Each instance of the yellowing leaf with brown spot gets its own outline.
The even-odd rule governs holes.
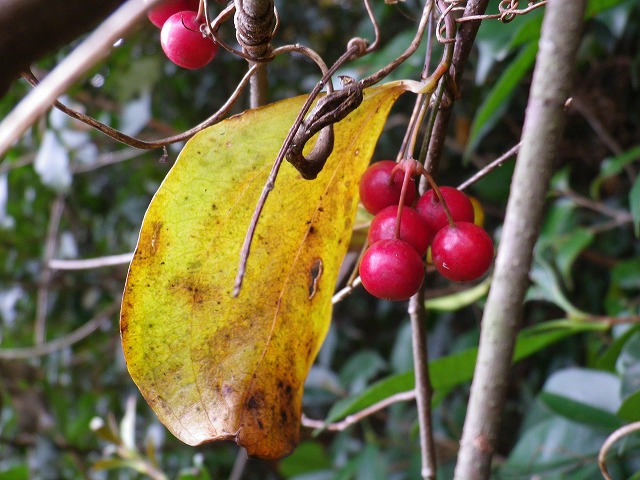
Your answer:
[[[130,374],[158,418],[181,440],[192,445],[223,439],[236,440],[252,457],[279,458],[290,452],[298,442],[304,381],[329,327],[332,307],[331,300],[341,262],[348,247],[358,200],[358,181],[370,158],[392,104],[405,88],[401,82],[366,90],[363,104],[335,127],[335,149],[316,180],[304,180],[290,164],[284,163],[263,211],[254,238],[242,291],[236,299],[231,294],[239,260],[239,251],[258,198],[279,149],[305,98],[289,99],[233,117],[202,132],[189,141],[153,199],[146,214],[126,284],[121,313],[121,329],[124,352]]]

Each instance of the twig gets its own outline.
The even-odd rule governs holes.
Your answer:
[[[637,421],[620,427],[607,437],[600,450],[598,456],[598,464],[601,472],[605,480],[613,480],[608,471],[606,464],[606,456],[613,445],[620,439],[633,433],[640,431],[640,422]]]
[[[262,191],[253,214],[241,249],[238,270],[234,284],[233,295],[236,296],[240,293],[253,238],[261,213],[269,194],[274,188],[277,175],[287,152],[301,124],[302,120],[308,111],[311,105],[321,90],[330,80],[333,74],[347,61],[358,55],[366,54],[366,48],[363,48],[365,41],[361,39],[352,39],[346,51],[323,76],[311,92],[296,118],[293,125],[287,135],[273,165],[268,178]],[[424,7],[422,17],[416,34],[407,50],[395,60],[374,74],[358,82],[361,89],[368,87],[380,81],[406,60],[418,47],[426,26],[431,4],[427,2]]]
[[[497,168],[502,166],[505,161],[517,154],[521,146],[521,142],[517,143],[517,144],[502,155],[484,167],[457,187],[458,190],[463,190],[478,181]]]
[[[238,271],[234,284],[233,295],[238,296],[241,289],[254,233],[260,216],[269,194],[274,187],[276,178],[283,161],[286,153],[303,119],[313,102],[324,86],[331,82],[331,78],[335,71],[357,52],[359,46],[355,45],[350,48],[327,70],[311,92],[297,116],[283,143],[273,164],[268,178],[264,186],[257,203],[245,236],[241,250]]]
[[[315,429],[333,431],[342,431],[354,424],[359,422],[363,419],[393,404],[403,401],[410,401],[416,399],[416,393],[414,389],[409,391],[402,392],[392,395],[354,414],[347,416],[343,421],[328,424],[323,421],[311,419],[303,415],[302,418],[302,426]]]
[[[129,0],[110,16],[57,66],[41,84],[41,88],[32,90],[4,119],[0,124],[0,157],[4,154],[19,137],[51,106],[58,96],[67,90],[81,75],[85,73],[108,53],[112,49],[115,42],[137,23],[141,19],[148,8],[161,0],[150,0],[146,2],[139,0]]]
[[[81,270],[101,268],[105,267],[129,264],[133,257],[133,253],[126,253],[124,254],[114,255],[95,258],[70,260],[56,259],[50,259],[48,262],[48,267],[53,270]]]
[[[245,450],[243,448],[239,448],[228,480],[239,480],[241,479],[248,461],[248,457]]]
[[[587,122],[603,143],[616,155],[620,155],[624,151],[620,145],[607,130],[600,120],[584,101],[577,97],[573,97],[569,103],[569,109],[578,112]]]
[[[36,357],[45,356],[72,346],[90,335],[108,321],[110,317],[118,311],[120,304],[116,302],[98,314],[79,328],[68,334],[52,341],[31,347],[20,348],[0,349],[0,359],[7,360],[13,360],[30,359]]]
[[[565,116],[564,105],[569,95],[580,37],[586,0],[549,0],[543,22],[538,54],[523,128],[522,141],[516,164],[491,286],[484,310],[478,353],[456,467],[453,480],[484,480],[490,477],[490,468],[507,391],[511,361],[521,315],[525,293],[529,284],[528,275],[534,247],[542,221],[548,184],[552,174],[554,159],[564,125]]]
[[[34,325],[34,342],[38,345],[44,343],[46,336],[46,321],[48,309],[49,289],[53,273],[48,264],[55,254],[57,246],[57,236],[65,202],[65,194],[59,194],[54,200],[51,208],[43,257],[43,268],[40,276],[36,302],[36,311]]]
[[[428,364],[428,355],[426,337],[426,312],[424,306],[424,290],[422,287],[417,294],[411,297],[408,310],[412,332],[413,359],[415,376],[416,399],[418,414],[420,438],[421,458],[422,465],[421,476],[423,480],[432,480],[436,478],[436,461],[431,408],[431,401],[433,392],[430,380]]]
[[[393,71],[411,56],[416,51],[420,44],[432,10],[432,2],[426,2],[422,12],[421,18],[417,29],[416,34],[408,47],[398,58],[370,76],[365,78],[360,81],[361,85],[365,88],[369,87],[378,83]]]
[[[56,100],[53,103],[54,106],[68,115],[96,129],[106,135],[120,142],[132,147],[140,149],[152,149],[159,148],[188,139],[200,131],[218,122],[226,115],[246,86],[257,67],[253,66],[245,74],[234,91],[218,111],[204,121],[188,130],[179,134],[157,140],[145,141],[125,134],[93,118],[71,108]],[[30,72],[25,72],[23,76],[31,85],[36,86],[41,85],[50,76],[48,76],[41,82]]]
[[[361,280],[359,276],[354,279],[352,283],[349,284],[334,294],[332,298],[332,304],[334,305],[338,303],[348,296],[357,287],[361,285]]]
[[[465,65],[474,43],[477,32],[480,26],[480,21],[476,20],[462,23],[457,30],[456,39],[454,47],[451,71],[453,82],[457,85],[461,78]],[[435,166],[434,170],[428,167],[430,172],[437,173],[437,167],[443,151],[448,127],[452,111],[454,98],[449,101],[444,103],[440,108],[436,119],[425,162],[425,166]],[[489,0],[468,0],[464,11],[464,15],[482,15],[486,10]]]
[[[461,23],[465,22],[492,19],[500,19],[503,23],[507,23],[514,19],[516,15],[523,15],[528,13],[535,9],[543,6],[546,4],[546,0],[542,0],[537,3],[532,3],[527,7],[523,9],[511,8],[504,8],[502,3],[513,3],[512,1],[506,0],[508,1],[502,0],[499,6],[500,13],[487,15],[466,15],[460,18],[456,19],[456,22]],[[517,5],[517,0],[515,3]]]
[[[577,205],[577,206],[585,208],[609,217],[624,224],[633,222],[633,216],[628,211],[615,209],[608,206],[600,202],[596,202],[573,191],[568,189],[563,189],[559,190],[555,190],[551,192],[569,199]]]

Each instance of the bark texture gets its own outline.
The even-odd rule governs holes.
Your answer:
[[[513,350],[522,312],[523,299],[529,283],[528,276],[533,251],[542,219],[546,192],[553,169],[554,158],[564,125],[564,105],[570,93],[576,54],[579,43],[586,0],[549,0],[546,7],[538,53],[523,131],[522,144],[517,160],[492,284],[484,311],[478,356],[454,479],[459,480],[489,479],[491,462],[505,399]]]
[[[0,0],[0,58],[0,97],[5,95],[12,82],[33,62],[67,44],[79,36],[91,30],[102,20],[116,9],[125,0]]]

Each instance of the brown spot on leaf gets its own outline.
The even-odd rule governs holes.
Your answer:
[[[318,284],[322,276],[323,270],[323,264],[321,258],[316,258],[309,270],[307,275],[308,283],[308,291],[309,299],[312,299],[315,295],[318,288]]]
[[[160,238],[163,222],[156,222],[153,226],[153,231],[152,236],[150,242],[150,249],[152,254],[155,255],[159,247]]]

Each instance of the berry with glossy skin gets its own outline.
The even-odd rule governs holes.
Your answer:
[[[367,291],[378,298],[397,301],[408,299],[418,291],[424,278],[424,268],[419,255],[408,243],[398,239],[382,240],[370,246],[363,255],[360,266],[360,275],[363,285]]]
[[[391,171],[396,167],[397,163],[390,160],[375,162],[366,170],[359,183],[360,199],[366,210],[374,215],[384,208],[399,203],[404,175],[403,170],[397,170],[391,177]],[[415,185],[412,181],[408,186],[405,196],[404,205],[412,205],[416,197],[416,189]]]
[[[410,244],[416,251],[420,257],[424,256],[427,250],[431,236],[428,228],[426,224],[415,209],[408,207],[403,207],[401,217],[399,238]],[[398,205],[387,207],[378,212],[372,221],[369,228],[368,237],[369,244],[372,245],[381,240],[395,238],[395,230],[397,215]]]
[[[164,24],[161,31],[161,45],[163,50],[169,59],[177,65],[187,69],[196,69],[201,68],[208,64],[215,56],[217,52],[218,45],[209,38],[203,36],[200,30],[202,22],[197,19],[197,12],[187,11],[182,11],[171,16]]]
[[[427,224],[434,237],[440,229],[448,225],[448,220],[445,211],[434,190],[430,188],[418,201],[415,208]],[[442,186],[440,191],[448,208],[454,222],[474,222],[474,210],[473,205],[464,193],[457,189],[452,187]]]
[[[169,17],[176,13],[183,11],[192,11],[197,12],[199,7],[199,0],[167,0],[152,8],[147,12],[147,16],[152,23],[159,28],[161,28]]]
[[[474,280],[483,275],[489,268],[494,257],[493,242],[484,229],[470,222],[456,222],[455,226],[446,226],[438,232],[432,242],[431,249],[433,262],[438,272],[448,279],[458,282],[466,282]]]

